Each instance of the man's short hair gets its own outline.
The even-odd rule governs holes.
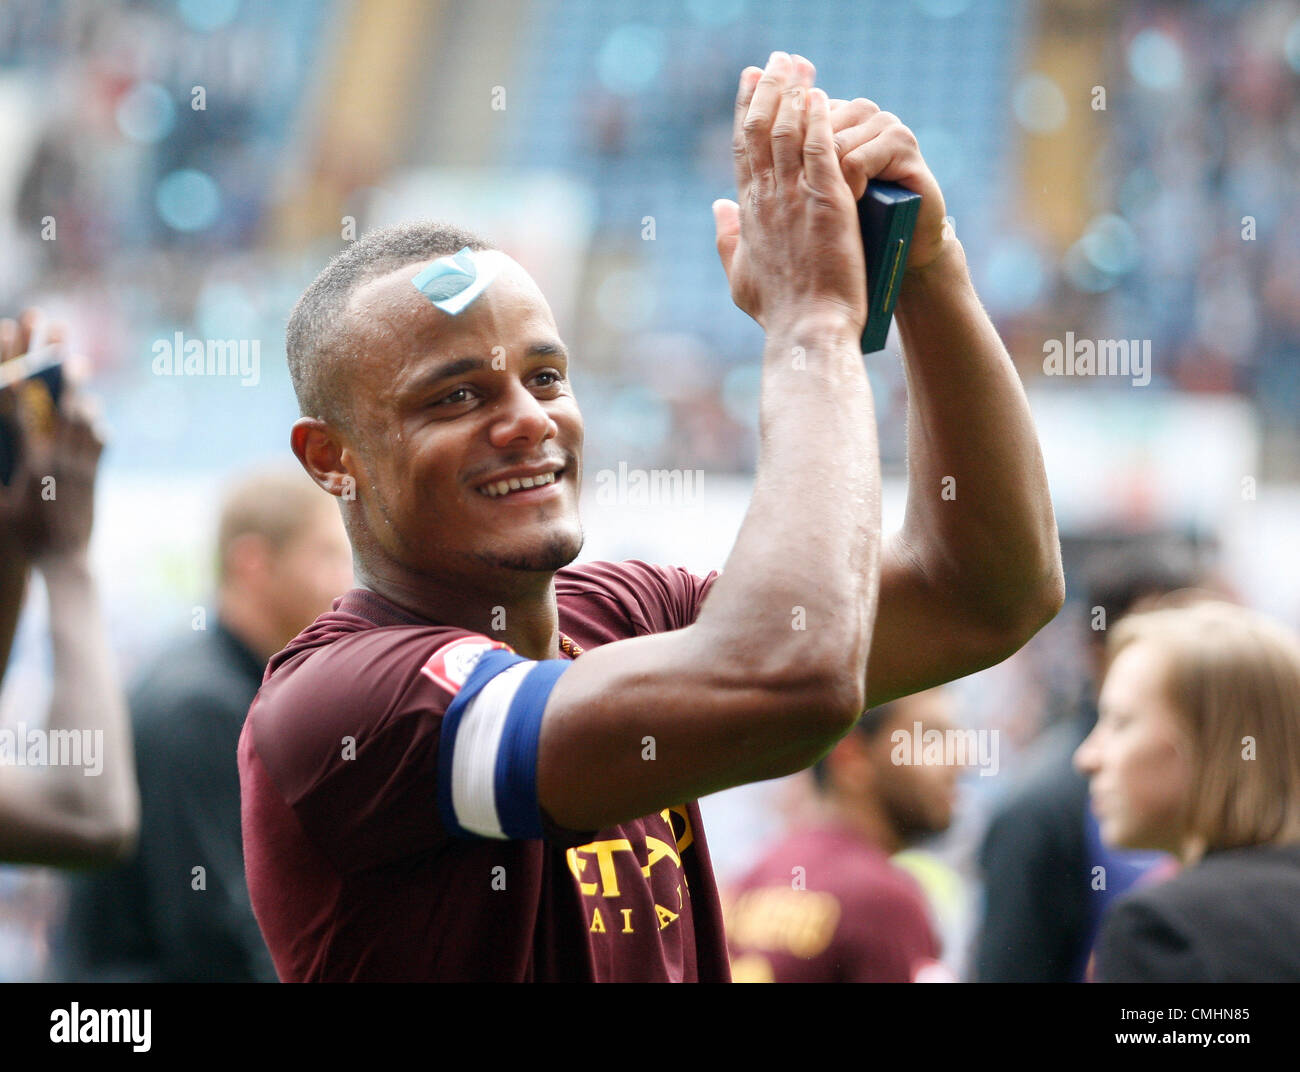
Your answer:
[[[321,489],[299,468],[286,466],[260,470],[243,476],[226,491],[218,523],[216,556],[218,584],[225,584],[231,545],[240,537],[252,534],[264,539],[273,553],[280,551],[290,541],[305,530],[312,521],[320,517],[318,511],[332,502],[331,497]]]
[[[1090,608],[1103,608],[1106,626],[1110,626],[1148,600],[1192,587],[1198,583],[1200,576],[1194,553],[1184,544],[1167,538],[1098,551],[1089,557],[1084,567],[1086,599]],[[1105,645],[1106,633],[1098,629],[1091,638],[1095,644]]]
[[[404,266],[451,255],[466,246],[476,250],[496,248],[482,236],[442,221],[418,221],[371,231],[334,257],[300,297],[289,318],[286,335],[287,363],[302,415],[346,425],[349,415],[340,370],[349,351],[346,312],[353,293],[365,283]]]

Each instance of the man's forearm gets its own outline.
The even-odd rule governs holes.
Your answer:
[[[735,625],[721,631],[742,640],[746,649],[790,650],[796,645],[832,640],[848,659],[861,644],[861,661],[865,661],[878,587],[879,553],[879,467],[872,396],[852,333],[806,328],[771,333],[767,342],[760,412],[761,453],[751,506],[731,554],[699,621],[707,627],[724,616]]]
[[[1059,541],[1039,443],[1022,384],[1004,346],[975,293],[960,243],[950,237],[938,259],[906,278],[896,314],[903,343],[908,391],[908,447],[909,493],[902,537],[931,580],[987,625],[1018,631],[1039,626],[1058,609],[1063,595]]]
[[[55,679],[47,728],[92,731],[102,769],[97,776],[87,776],[83,770],[60,772],[59,798],[70,811],[99,818],[107,829],[131,834],[130,841],[138,825],[139,807],[131,729],[126,706],[107,641],[94,583],[85,552],[48,555],[39,562],[49,599]]]

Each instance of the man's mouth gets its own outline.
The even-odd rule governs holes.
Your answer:
[[[538,474],[505,478],[479,486],[476,490],[481,494],[494,499],[521,496],[528,492],[553,486],[563,474],[563,468]],[[537,496],[529,494],[529,499]]]

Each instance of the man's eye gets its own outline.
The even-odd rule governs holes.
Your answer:
[[[456,404],[469,400],[470,392],[469,388],[460,388],[439,400],[438,404]],[[463,398],[457,396],[465,396]]]
[[[563,382],[563,377],[558,373],[552,370],[547,370],[538,374],[539,379],[542,377],[549,377],[548,381],[541,384],[543,386],[551,386]]]

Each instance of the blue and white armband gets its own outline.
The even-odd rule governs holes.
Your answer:
[[[544,836],[537,786],[538,747],[544,710],[556,681],[572,662],[565,660],[530,661],[499,644],[476,656],[473,667],[443,716],[439,748],[438,805],[444,827],[453,835],[502,839],[536,839]]]

